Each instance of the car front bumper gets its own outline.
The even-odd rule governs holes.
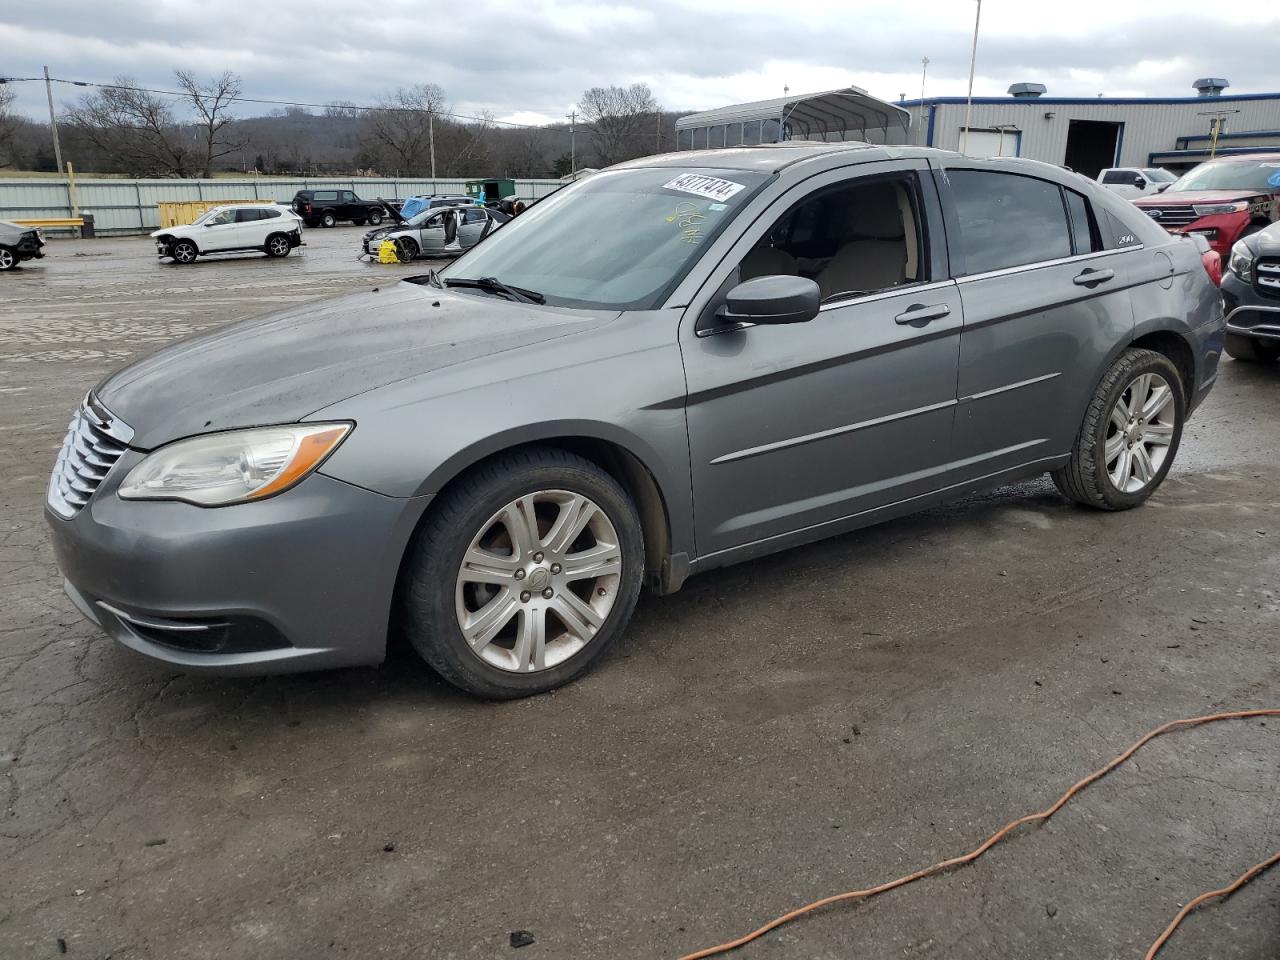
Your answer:
[[[69,521],[46,509],[55,554],[69,597],[87,618],[127,648],[185,671],[236,674],[278,673],[375,663],[383,660],[396,575],[407,541],[430,498],[393,499],[317,473],[286,493],[260,502],[210,509],[177,502],[129,502],[116,497],[117,484],[142,455],[131,451],[122,458],[84,508]]]
[[[1225,271],[1221,287],[1225,306],[1228,314],[1227,334],[1280,342],[1280,305],[1280,296],[1270,296],[1260,293],[1255,286],[1242,280],[1233,272]]]

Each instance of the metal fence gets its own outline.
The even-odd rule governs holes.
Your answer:
[[[0,220],[65,218],[77,215],[73,208],[93,214],[97,232],[120,234],[146,232],[159,228],[158,201],[240,200],[289,201],[299,189],[350,189],[363,199],[402,198],[414,195],[464,194],[466,179],[355,178],[351,179],[286,179],[262,178],[193,180],[159,179],[75,179],[74,185],[64,178],[34,179],[0,178]],[[518,198],[540,199],[563,185],[559,180],[515,180]]]

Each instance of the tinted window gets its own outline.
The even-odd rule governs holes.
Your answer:
[[[315,200],[322,201],[332,201],[337,199],[337,191],[316,191],[313,196]]]
[[[1109,170],[1104,174],[1103,183],[1108,184],[1133,184],[1134,172],[1125,170]]]
[[[282,217],[281,211],[274,209],[261,211],[262,217],[266,219]]]
[[[963,274],[975,274],[1070,256],[1072,252],[1071,233],[1060,187],[1055,184],[1021,175],[971,170],[951,170],[947,172],[955,205],[960,235],[956,244],[964,264]]]
[[[1090,205],[1084,196],[1072,190],[1065,191],[1070,220],[1074,253],[1081,254],[1102,250],[1099,232]]]
[[[241,209],[236,211],[236,218],[237,222],[248,222],[260,220],[265,218],[265,212],[261,210],[253,208]]]
[[[486,214],[484,210],[477,208],[465,211],[465,222],[470,223],[483,222],[486,218]]]
[[[342,197],[345,202],[354,202],[356,199],[355,194],[349,191],[343,191]]]

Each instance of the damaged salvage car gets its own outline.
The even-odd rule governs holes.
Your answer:
[[[447,681],[482,698],[514,698],[552,689],[596,666],[621,639],[642,587],[670,594],[691,575],[838,534],[1046,471],[1067,498],[1104,511],[1138,507],[1160,486],[1176,456],[1185,422],[1214,385],[1225,334],[1222,302],[1191,239],[1169,234],[1132,205],[1077,175],[1026,159],[978,159],[926,148],[790,142],[651,157],[622,164],[561,189],[440,270],[381,288],[294,307],[173,344],[104,378],[76,409],[48,486],[46,518],[68,595],[83,614],[126,647],[180,670],[246,674],[377,663],[400,635]]]
[[[362,254],[377,258],[382,241],[391,241],[395,246],[398,260],[408,261],[423,257],[436,257],[467,251],[508,221],[510,217],[498,211],[471,204],[428,208],[396,224],[366,233],[362,240]]]
[[[0,272],[16,270],[22,261],[42,258],[45,241],[43,233],[38,229],[12,222],[0,220]]]

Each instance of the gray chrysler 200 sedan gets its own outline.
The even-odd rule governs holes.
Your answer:
[[[1032,161],[974,159],[930,149],[787,143],[645,158],[596,174],[541,202],[438,273],[248,321],[169,347],[102,380],[75,414],[48,488],[48,522],[68,594],[83,613],[126,646],[181,669],[250,674],[380,662],[394,625],[445,679],[478,696],[507,699],[554,688],[593,666],[622,634],[642,586],[674,592],[689,575],[853,529],[1046,470],[1068,498],[1110,511],[1140,505],[1168,473],[1187,417],[1213,385],[1224,334],[1222,303],[1191,241],[1169,235],[1132,206],[1076,175]]]

